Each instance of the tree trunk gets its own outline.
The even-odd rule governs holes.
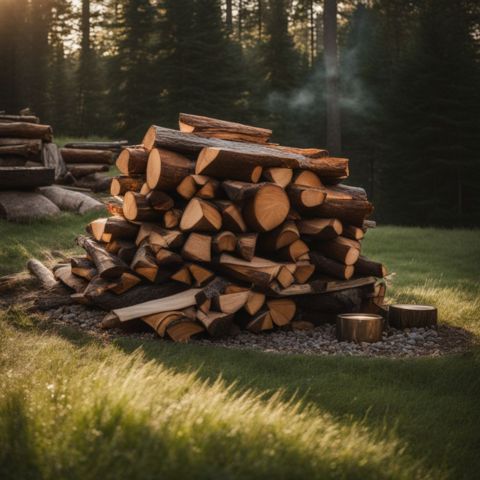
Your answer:
[[[105,150],[80,149],[66,148],[61,148],[60,152],[65,163],[72,164],[94,164],[109,165],[113,163],[113,155],[111,151]]]
[[[0,191],[0,218],[4,218],[11,221],[25,222],[62,213],[60,209],[52,202],[44,196],[38,193],[19,191]]]
[[[339,80],[337,50],[337,0],[324,0],[324,50],[326,77],[327,128],[327,149],[334,155],[339,155],[341,152],[341,131],[340,116],[339,93]]]
[[[352,313],[348,314],[341,314],[337,316],[336,330],[337,334],[337,339],[340,341],[347,341],[360,343],[365,342],[372,343],[381,341],[384,321],[381,316],[372,314],[357,314]]]
[[[0,189],[14,189],[33,188],[43,186],[47,186],[53,184],[55,179],[54,177],[55,173],[54,169],[42,167],[0,167]]]
[[[422,328],[432,326],[436,326],[437,322],[437,310],[435,307],[426,305],[409,305],[407,304],[403,305],[399,304],[397,305],[390,305],[388,311],[388,320],[390,325],[398,329],[413,328]]]
[[[144,183],[145,177],[141,175],[132,175],[130,176],[124,175],[113,177],[110,185],[110,192],[112,196],[122,196],[129,191],[140,192],[141,189]]]
[[[48,125],[44,125],[28,123],[20,123],[0,123],[0,137],[17,138],[39,139],[51,143],[53,135],[52,128]]]

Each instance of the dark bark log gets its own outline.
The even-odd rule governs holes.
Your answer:
[[[30,123],[18,122],[13,123],[0,123],[0,137],[19,138],[41,139],[42,140],[48,142],[52,141],[53,134],[51,126]]]
[[[122,150],[116,161],[116,165],[122,174],[126,175],[141,174],[145,174],[146,172],[148,160],[148,152],[144,147],[138,147],[134,148],[130,147]]]
[[[40,119],[36,116],[32,115],[11,115],[3,114],[4,113],[0,114],[0,123],[29,123],[38,124]]]
[[[182,155],[168,150],[155,148],[149,154],[146,173],[147,183],[150,189],[155,189],[169,191],[175,191],[177,187],[183,179],[194,172],[195,165],[192,161]]]
[[[361,255],[354,266],[356,276],[373,276],[382,278],[387,275],[387,271],[386,267],[382,264],[369,259]]]
[[[66,164],[66,168],[71,175],[77,179],[96,173],[105,172],[109,170],[109,165],[83,164]]]
[[[128,191],[140,192],[145,180],[145,177],[140,175],[136,176],[129,176],[123,175],[121,176],[113,177],[110,186],[110,192],[112,196],[122,196]]]
[[[65,163],[74,164],[103,164],[108,165],[113,164],[113,155],[111,151],[105,150],[74,149],[72,148],[61,148],[60,152]]]
[[[248,233],[244,234],[240,234],[237,239],[236,252],[240,257],[248,261],[252,260],[255,254],[255,250],[258,236],[258,234],[252,233]]]
[[[8,139],[0,138],[0,157],[9,156],[18,156],[27,158],[32,159],[39,159],[39,155],[41,151],[41,140],[31,140],[23,139]],[[4,141],[10,141],[16,142],[21,142],[19,143],[8,143]]]
[[[336,326],[337,338],[340,341],[347,341],[360,343],[365,342],[374,343],[382,340],[382,335],[384,320],[381,316],[370,314],[342,314],[337,316]]]
[[[29,168],[25,167],[0,167],[0,189],[13,189],[32,188],[54,184],[55,174],[54,169],[42,167],[33,167]]]
[[[326,257],[318,252],[314,251],[310,251],[309,255],[311,263],[315,265],[317,272],[332,276],[338,278],[346,280],[350,279],[353,275],[354,271],[354,267],[346,265],[330,258]]]
[[[390,325],[398,329],[413,328],[423,328],[437,325],[437,310],[435,307],[426,305],[418,305],[398,304],[396,305],[390,305],[388,312],[388,320]]]

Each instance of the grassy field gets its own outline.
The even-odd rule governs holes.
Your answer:
[[[11,308],[4,312],[0,326],[0,478],[215,478],[478,478],[480,439],[478,428],[480,421],[480,351],[477,346],[464,355],[413,360],[398,360],[268,354],[127,338],[105,343],[71,329],[56,327]],[[389,298],[434,303],[439,306],[440,320],[480,335],[480,288],[477,270],[480,259],[480,232],[472,231],[383,227],[370,232],[364,246],[369,254],[385,262],[396,275]],[[75,234],[81,232],[87,219],[65,215],[60,222],[23,226],[1,223],[0,267],[3,274],[23,269],[24,259],[33,254],[41,256],[52,249],[71,249]]]

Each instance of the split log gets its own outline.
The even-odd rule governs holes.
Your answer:
[[[112,178],[106,175],[99,173],[95,173],[82,177],[79,179],[75,179],[74,186],[92,190],[94,192],[109,192]]]
[[[152,282],[155,282],[159,271],[159,268],[156,262],[155,256],[152,251],[148,245],[143,245],[138,248],[132,261],[131,266],[132,270],[136,272],[139,275],[147,279]]]
[[[317,272],[332,276],[338,278],[346,280],[350,279],[353,275],[354,271],[354,265],[346,265],[325,256],[315,251],[310,251],[310,260],[315,266]]]
[[[180,132],[193,133],[197,135],[212,138],[217,138],[229,140],[242,141],[262,144],[267,143],[272,134],[271,130],[241,124],[202,116],[180,113],[179,118]]]
[[[121,322],[154,314],[164,312],[183,309],[192,306],[196,304],[195,295],[201,290],[197,289],[188,289],[188,290],[163,298],[157,299],[123,308],[113,310],[112,313],[114,313]]]
[[[94,305],[106,311],[130,306],[149,301],[163,298],[177,293],[182,291],[186,288],[180,284],[173,282],[158,285],[154,284],[143,285],[139,285],[125,292],[121,296],[110,292],[103,292],[96,295],[94,293],[90,293],[88,297]]]
[[[151,151],[148,158],[146,174],[147,183],[150,189],[170,191],[174,191],[183,179],[194,172],[194,162],[180,154],[166,150],[156,148]]]
[[[277,251],[278,256],[283,260],[292,262],[296,262],[298,260],[304,255],[308,253],[310,249],[306,243],[300,239],[298,239],[293,242],[287,246],[282,248]]]
[[[70,164],[97,164],[108,165],[113,164],[113,155],[111,151],[105,150],[73,149],[75,148],[61,148],[60,151],[62,157],[65,163]]]
[[[156,211],[164,214],[168,211],[173,208],[174,202],[172,198],[166,193],[162,191],[157,190],[153,190],[147,194],[146,197],[151,207]]]
[[[155,252],[155,257],[157,265],[163,268],[170,268],[174,267],[176,268],[183,263],[182,257],[177,253],[171,251],[164,248],[161,248]]]
[[[162,220],[162,224],[164,228],[171,229],[176,227],[179,225],[181,217],[183,212],[179,209],[173,208],[165,212],[165,213]]]
[[[214,310],[229,314],[233,314],[243,308],[247,301],[249,296],[249,290],[245,290],[238,292],[230,293],[226,293],[218,295],[212,298],[212,307]]]
[[[208,313],[205,313],[198,309],[197,314],[197,318],[205,328],[211,337],[218,338],[224,337],[229,335],[231,331],[233,323],[233,314],[218,312],[209,311]]]
[[[215,276],[214,272],[200,265],[193,263],[187,264],[187,267],[193,280],[193,285],[197,287],[202,287],[212,280]]]
[[[180,223],[180,229],[186,231],[197,231],[212,232],[219,231],[222,226],[222,217],[218,210],[212,204],[198,198],[193,198],[186,207],[183,213]]]
[[[267,253],[278,250],[287,246],[294,242],[300,238],[299,230],[293,221],[287,221],[273,230],[262,234],[260,234],[258,244],[261,251]]]
[[[224,252],[234,252],[237,245],[237,236],[233,233],[229,231],[222,231],[213,237],[212,241],[212,245],[213,251],[217,254]]]
[[[268,144],[269,148],[275,148],[275,149],[291,153],[302,155],[306,157],[313,158],[319,158],[328,157],[328,151],[324,149],[312,148],[303,148],[287,146],[280,145]]]
[[[92,197],[83,193],[70,190],[57,186],[49,186],[47,187],[41,187],[38,189],[40,193],[50,200],[62,210],[72,211],[80,214],[84,214],[95,211],[105,211],[105,205]]]
[[[381,278],[385,277],[387,275],[387,271],[386,267],[382,264],[369,259],[361,255],[354,266],[356,276],[373,276]]]
[[[229,283],[227,280],[222,277],[215,277],[211,282],[196,294],[196,304],[200,310],[206,313],[210,310],[212,297],[213,298],[222,294]]]
[[[175,249],[179,248],[183,245],[184,241],[184,236],[182,232],[178,230],[169,230],[153,224],[146,228],[150,228],[148,234],[148,244],[156,250],[159,248],[171,249]]]
[[[0,123],[0,137],[17,138],[40,139],[46,142],[51,142],[53,137],[53,132],[51,127],[47,125],[36,124],[23,122],[13,122],[11,123]]]
[[[337,338],[340,341],[347,341],[360,343],[365,342],[372,343],[381,341],[382,337],[383,324],[384,320],[380,315],[366,314],[348,314],[338,314],[336,326]]]
[[[315,271],[315,265],[309,262],[297,262],[295,272],[293,273],[295,280],[298,284],[303,284],[308,281]],[[311,253],[308,255],[311,256]]]
[[[305,209],[315,207],[322,204],[326,197],[326,193],[323,188],[306,186],[298,185],[290,185],[287,189],[287,191],[292,207],[300,211],[301,212]]]
[[[66,164],[67,170],[77,179],[96,173],[105,172],[109,170],[109,165],[87,164]]]
[[[188,200],[195,196],[197,196],[203,199],[213,199],[219,194],[220,182],[217,180],[207,176],[201,175],[189,175],[182,180],[182,182],[178,185],[176,190],[179,195]]]
[[[75,275],[89,281],[93,279],[98,273],[96,269],[94,264],[86,257],[72,257],[70,261],[71,267],[71,272]]]
[[[78,245],[85,250],[96,266],[99,276],[106,279],[116,278],[126,271],[128,271],[128,265],[127,265],[117,257],[109,253],[95,241],[84,236],[79,236],[76,240]]]
[[[214,202],[216,207],[220,210],[222,217],[222,225],[224,229],[229,230],[236,233],[242,232],[246,232],[247,226],[244,220],[240,209],[233,203],[229,201],[222,200],[218,200]]]
[[[145,177],[140,175],[128,176],[123,175],[121,176],[113,177],[111,181],[110,188],[110,192],[112,196],[122,196],[128,191],[140,192],[145,180]]]
[[[55,278],[61,282],[65,285],[73,290],[77,293],[80,293],[84,291],[88,283],[86,280],[73,274],[72,271],[71,265],[66,265],[62,267],[55,270],[54,274]]]
[[[435,307],[426,305],[398,304],[394,305],[390,305],[388,311],[388,320],[390,325],[398,329],[413,328],[423,328],[437,325],[437,310]]]
[[[260,168],[258,175],[254,181],[258,180],[262,168],[283,167],[281,168],[303,169],[313,171],[323,177],[338,177],[348,175],[348,160],[343,158],[327,157],[315,159],[258,145],[249,144],[225,146],[203,148],[198,157],[194,173],[210,175],[218,177],[237,179],[240,171],[254,175],[255,169]]]
[[[116,284],[110,288],[110,291],[118,295],[121,295],[130,290],[140,283],[141,279],[137,276],[129,272],[125,272],[116,280]]]
[[[289,185],[292,179],[293,175],[293,170],[289,168],[264,168],[262,174],[265,181],[273,183],[278,185],[284,188]]]
[[[0,115],[0,123],[19,123],[17,122],[26,123],[31,123],[38,124],[40,119],[36,116],[32,115],[8,115],[3,113],[1,114]]]
[[[142,320],[154,329],[160,337],[164,337],[167,331],[167,327],[175,321],[181,319],[187,319],[194,320],[196,317],[196,312],[190,307],[185,309],[176,311],[163,312],[142,317]]]
[[[272,299],[267,301],[267,305],[269,309],[271,318],[274,324],[280,327],[288,325],[293,319],[295,315],[296,311],[296,305],[294,299],[284,298],[279,299]]]
[[[262,292],[255,291],[250,289],[247,301],[244,307],[245,311],[250,315],[254,315],[262,308],[264,304],[266,299],[266,295]]]
[[[286,288],[293,284],[295,280],[294,273],[291,269],[283,265],[280,269],[278,274],[276,278],[276,282],[278,282],[282,288]]]
[[[41,262],[36,259],[32,258],[27,263],[27,267],[31,274],[33,275],[40,281],[42,288],[46,289],[50,289],[55,287],[59,285],[52,272]]]
[[[343,230],[342,223],[336,219],[331,219],[316,218],[312,219],[303,219],[297,222],[299,232],[303,235],[308,235],[320,240],[327,240],[335,238],[342,234]]]
[[[129,191],[124,195],[123,210],[123,214],[127,220],[144,222],[142,221],[160,221],[163,212],[153,209],[147,197],[135,192]]]
[[[363,228],[358,227],[351,225],[343,225],[343,230],[342,235],[348,238],[355,240],[361,240],[363,239],[365,234]]]
[[[125,175],[145,174],[146,173],[148,158],[148,152],[145,148],[141,147],[132,148],[128,147],[122,150],[116,161],[116,165],[120,172]]]
[[[10,221],[26,222],[40,218],[56,215],[61,213],[60,209],[52,202],[44,196],[38,193],[19,191],[0,191],[0,217]]]
[[[309,187],[322,188],[323,184],[319,177],[314,172],[307,170],[302,170],[295,175],[293,182],[294,185],[309,186]]]
[[[55,170],[51,168],[39,167],[0,167],[0,189],[13,189],[32,188],[54,184],[55,176]]]
[[[93,221],[87,226],[87,231],[92,234],[97,241],[109,242],[116,239],[131,240],[135,239],[139,231],[139,226],[128,221],[121,217],[110,217],[108,218],[101,218]]]
[[[269,309],[267,307],[263,307],[253,318],[250,317],[248,322],[244,325],[246,329],[253,333],[259,333],[263,331],[273,330],[273,324]]]
[[[211,262],[211,247],[212,239],[210,236],[196,233],[191,233],[183,246],[182,251],[182,256],[186,259],[194,261],[205,262]]]
[[[229,199],[235,202],[242,202],[244,205],[242,211],[243,217],[250,228],[255,231],[266,232],[272,230],[282,224],[289,212],[290,204],[288,197],[283,189],[277,185],[265,183],[257,184],[248,183],[237,181],[223,181],[222,186]]]
[[[235,250],[237,254],[242,258],[248,261],[252,260],[255,254],[255,250],[258,236],[258,234],[254,233],[248,233],[244,234],[240,234],[238,237],[236,246]]]

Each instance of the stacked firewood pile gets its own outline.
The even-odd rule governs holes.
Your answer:
[[[374,210],[363,189],[342,184],[349,174],[347,159],[330,157],[325,150],[287,147],[269,143],[270,130],[181,113],[179,131],[153,126],[148,130],[140,146],[123,149],[116,164],[122,174],[112,180],[111,191],[114,198],[108,206],[112,216],[92,221],[87,228],[89,236],[80,236],[76,241],[87,253],[55,268],[55,277],[76,291],[71,297],[82,303],[90,303],[112,311],[102,323],[106,327],[141,320],[155,329],[161,337],[167,336],[176,341],[186,341],[193,335],[205,332],[213,336],[227,335],[243,328],[255,333],[285,327],[310,328],[316,323],[332,320],[338,312],[372,311],[383,300],[386,270],[383,265],[361,255],[361,243],[367,229],[375,223],[366,219]]]
[[[65,209],[84,213],[92,209],[100,208],[98,201],[77,192],[69,192],[57,187],[50,187],[54,183],[76,183],[76,176],[93,173],[90,164],[96,169],[108,170],[108,165],[113,163],[113,153],[93,150],[59,149],[53,142],[53,132],[51,126],[40,124],[38,117],[30,114],[10,115],[0,113],[0,216],[9,220],[22,221],[56,214]],[[89,162],[85,167],[84,162]]]

